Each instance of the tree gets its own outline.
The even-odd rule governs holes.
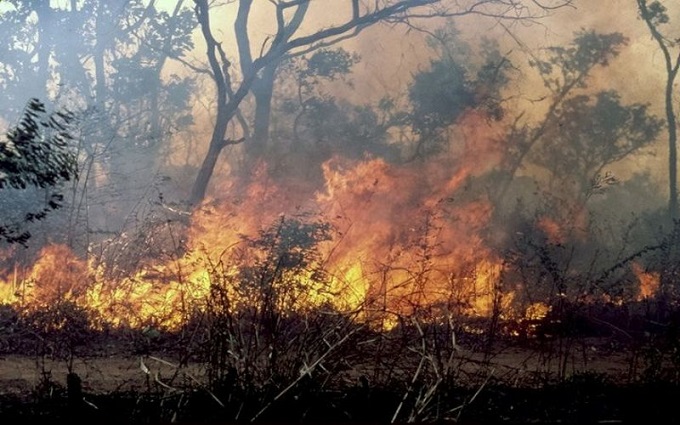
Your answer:
[[[341,48],[320,49],[306,56],[296,57],[280,66],[280,76],[272,107],[274,117],[271,135],[271,147],[267,149],[265,159],[276,158],[270,168],[273,175],[283,168],[288,172],[305,172],[305,180],[321,172],[321,164],[337,154],[347,158],[380,157],[390,162],[424,161],[452,146],[458,139],[451,136],[451,130],[457,126],[465,113],[474,110],[491,121],[497,122],[504,117],[502,91],[509,80],[512,65],[509,59],[500,53],[497,43],[483,38],[475,48],[461,38],[451,20],[446,25],[428,32],[427,42],[432,51],[430,63],[415,73],[406,93],[399,95],[387,95],[375,103],[352,104],[325,91],[324,82],[340,79],[345,87],[352,87],[350,72],[360,58]]]
[[[523,166],[527,158],[534,148],[542,143],[551,129],[559,128],[564,118],[561,113],[566,110],[563,106],[577,91],[585,89],[592,71],[598,67],[604,67],[619,54],[621,48],[627,43],[627,39],[620,33],[601,34],[593,31],[581,31],[576,33],[573,41],[568,46],[548,47],[546,59],[531,54],[530,65],[537,70],[548,92],[543,98],[548,100],[547,111],[538,123],[522,122],[524,114],[517,115],[511,128],[506,137],[506,149],[502,170],[503,176],[495,191],[495,202],[500,205],[504,200],[509,188],[518,172]]]
[[[434,17],[451,17],[474,14],[506,19],[534,19],[541,13],[569,4],[569,0],[553,1],[550,8],[535,1],[469,0],[452,2],[444,0],[393,0],[382,2],[363,2],[359,0],[337,1],[333,4],[342,20],[321,28],[311,28],[310,0],[272,1],[270,10],[273,14],[274,35],[265,40],[256,57],[253,53],[249,23],[251,19],[253,0],[239,0],[233,36],[237,46],[241,77],[237,83],[232,77],[232,64],[222,45],[214,37],[208,0],[195,0],[195,11],[207,49],[207,54],[211,75],[216,87],[216,115],[210,143],[199,170],[189,198],[191,204],[196,205],[203,200],[220,153],[226,146],[247,140],[247,151],[256,156],[261,153],[268,137],[272,93],[278,66],[288,58],[303,55],[332,45],[359,34],[362,30],[381,22],[395,23]],[[253,95],[255,103],[254,131],[251,138],[246,125],[240,119],[240,125],[243,130],[244,138],[237,140],[226,139],[226,133],[230,122],[238,116],[239,107],[249,92]]]
[[[4,93],[0,105],[0,118],[16,116],[27,95],[66,106],[71,109],[84,111],[79,127],[82,152],[81,170],[83,175],[73,193],[79,198],[74,201],[70,223],[81,237],[86,232],[107,235],[120,233],[128,222],[124,219],[145,203],[139,200],[148,195],[150,187],[159,187],[158,166],[164,158],[170,138],[175,134],[186,129],[193,119],[189,103],[193,92],[195,76],[182,76],[169,72],[168,62],[183,60],[184,55],[192,48],[192,33],[196,25],[193,9],[187,8],[185,0],[176,0],[169,10],[157,7],[160,2],[153,0],[85,0],[62,2],[12,0],[0,20],[0,31],[9,35],[0,39],[0,89]]]
[[[666,81],[664,93],[666,120],[668,135],[669,169],[669,190],[668,213],[670,219],[677,219],[679,214],[678,202],[677,139],[677,122],[674,101],[674,84],[680,68],[680,50],[674,54],[670,50],[679,46],[680,38],[671,39],[661,33],[660,28],[670,22],[666,7],[660,1],[649,3],[645,0],[636,0],[640,16],[646,24],[652,36],[657,43],[663,55],[666,74]]]
[[[450,21],[446,26],[435,30],[428,39],[428,44],[437,52],[428,69],[422,70],[415,74],[409,87],[408,98],[411,107],[406,111],[403,122],[409,126],[409,131],[414,137],[414,146],[407,160],[427,157],[442,150],[449,138],[446,132],[464,113],[473,109],[480,111],[491,120],[499,121],[503,116],[501,91],[508,82],[512,65],[509,59],[501,54],[497,44],[485,38],[482,39],[478,48],[474,49],[460,38],[457,30]],[[479,51],[472,57],[472,50]]]
[[[553,178],[553,191],[572,197],[578,203],[584,202],[583,198],[588,196],[594,183],[605,174],[605,167],[632,155],[653,142],[661,130],[662,122],[648,113],[648,105],[636,103],[629,105],[622,104],[618,93],[611,91],[604,91],[591,95],[577,95],[566,100],[556,111],[559,121],[546,130],[545,137],[546,142],[538,144],[530,157],[531,162],[543,167],[550,172]]]
[[[22,213],[18,222],[0,222],[0,239],[10,243],[18,243],[25,244],[31,236],[30,232],[21,229],[22,224],[44,219],[50,211],[60,208],[64,198],[59,188],[61,184],[76,178],[78,173],[77,156],[70,142],[72,138],[69,132],[69,126],[74,118],[73,114],[66,112],[57,112],[53,114],[47,114],[44,104],[36,99],[31,99],[28,104],[19,123],[7,132],[5,141],[0,144],[0,194],[18,196],[31,188],[48,190],[45,197],[45,206]]]
[[[289,176],[302,171],[306,179],[321,177],[321,164],[340,152],[344,157],[361,158],[367,153],[377,156],[396,156],[397,152],[386,143],[388,125],[385,115],[381,116],[373,106],[368,104],[356,105],[327,92],[324,82],[341,81],[344,86],[352,87],[351,73],[354,65],[359,62],[360,58],[342,48],[323,48],[308,55],[293,58],[279,67],[279,81],[272,104],[272,123],[269,137],[270,145],[264,154],[264,159],[275,158],[269,170],[274,174],[283,169]]]
[[[491,189],[491,200],[495,205],[491,243],[510,254],[511,270],[531,277],[522,276],[522,282],[532,282],[538,290],[554,289],[559,294],[570,293],[578,297],[604,288],[589,285],[613,265],[631,262],[625,258],[641,248],[630,241],[629,233],[632,226],[612,214],[602,214],[606,203],[594,204],[607,196],[607,188],[618,181],[606,168],[613,164],[638,153],[655,140],[662,128],[661,120],[649,113],[649,105],[639,103],[625,104],[617,92],[610,90],[595,91],[589,85],[590,76],[598,69],[606,67],[627,42],[620,33],[602,34],[591,31],[577,32],[570,44],[547,48],[544,57],[531,53],[531,64],[544,82],[546,93],[539,98],[545,101],[543,116],[534,120],[527,119],[522,111],[508,118],[512,124],[504,138],[504,155],[499,167],[484,177],[479,185],[484,189]],[[518,177],[519,170],[530,164],[524,175]],[[619,244],[616,249],[604,245],[613,241]]]

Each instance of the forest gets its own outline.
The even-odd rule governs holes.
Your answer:
[[[660,0],[36,0],[4,0],[0,4],[0,413],[3,423],[22,421],[125,424],[206,423],[424,423],[501,424],[666,423],[680,394],[680,209],[678,197],[678,72],[680,68],[680,5]]]

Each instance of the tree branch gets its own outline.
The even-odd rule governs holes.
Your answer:
[[[223,139],[220,145],[220,149],[222,149],[227,146],[231,145],[235,145],[243,143],[245,141],[245,137],[242,137],[238,139]]]
[[[250,13],[252,2],[252,0],[240,0],[236,19],[234,24],[234,28],[242,73],[245,75],[247,71],[252,65],[252,56],[250,46],[250,41],[248,31],[248,20]]]

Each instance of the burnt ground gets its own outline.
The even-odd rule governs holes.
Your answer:
[[[455,355],[460,369],[457,381],[440,387],[436,397],[425,407],[448,410],[435,416],[438,422],[457,422],[470,424],[593,423],[678,423],[677,404],[680,400],[680,387],[673,378],[676,371],[666,358],[658,365],[643,352],[621,348],[613,338],[592,337],[579,339],[571,345],[568,356],[555,356],[557,341],[498,342],[493,350],[477,351],[461,345]],[[179,374],[173,357],[176,353],[164,350],[134,354],[113,350],[108,354],[98,350],[93,355],[58,360],[26,353],[0,356],[0,423],[16,423],[23,421],[50,423],[62,419],[70,422],[130,424],[171,423],[202,423],[219,424],[246,421],[253,411],[240,415],[236,407],[229,405],[229,393],[210,393],[205,385],[206,371],[202,363],[189,361]],[[416,411],[423,394],[413,382],[395,382],[375,386],[355,377],[347,377],[345,387],[319,389],[302,381],[296,391],[273,402],[265,414],[258,417],[260,423],[389,423],[397,408],[403,413],[397,422],[408,422],[408,412]],[[73,373],[80,385],[69,383],[69,367]],[[651,376],[650,369],[656,365],[657,375]],[[226,406],[220,406],[214,397],[219,398]]]

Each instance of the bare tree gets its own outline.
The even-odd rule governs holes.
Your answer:
[[[328,6],[338,9],[338,16],[346,15],[336,23],[316,29],[309,29],[311,0],[270,0],[275,33],[265,40],[258,55],[253,55],[249,25],[252,14],[253,0],[238,0],[238,9],[233,30],[233,40],[237,44],[240,72],[239,81],[232,80],[232,64],[221,44],[215,39],[211,22],[210,2],[206,0],[194,0],[196,15],[207,46],[207,57],[210,67],[210,74],[216,86],[216,117],[208,150],[201,165],[189,198],[190,204],[195,205],[203,200],[219,156],[224,147],[247,140],[248,152],[256,155],[261,152],[268,139],[272,92],[277,68],[284,60],[330,46],[357,35],[370,26],[383,22],[412,24],[414,20],[438,17],[454,17],[474,14],[497,19],[520,20],[535,20],[553,10],[569,5],[572,0],[553,0],[542,2],[535,0],[469,0],[461,1],[439,0],[386,0],[378,2],[371,2],[360,0],[337,0]],[[240,124],[246,136],[239,140],[229,140],[224,137],[230,122],[238,116],[238,108],[250,92],[256,101],[253,137],[249,137],[246,122],[240,119]],[[304,24],[305,30],[299,31]]]

